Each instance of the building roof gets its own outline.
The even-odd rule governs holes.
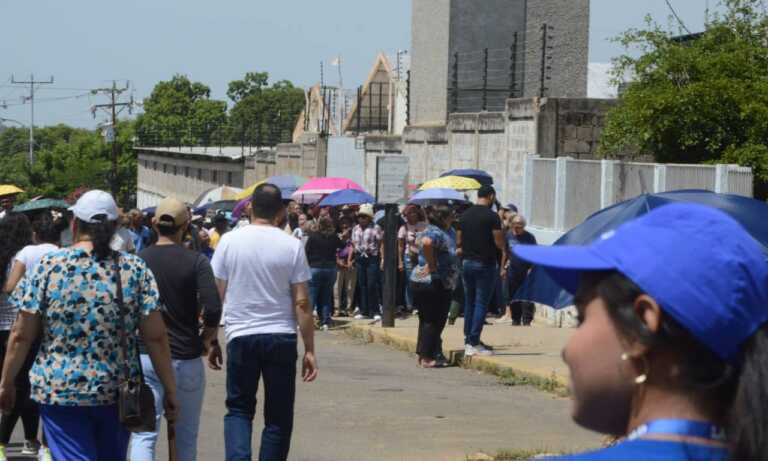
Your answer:
[[[167,155],[176,157],[180,156],[201,157],[200,160],[212,160],[237,161],[255,154],[256,150],[249,151],[248,146],[244,149],[240,146],[223,146],[220,148],[216,146],[202,147],[183,146],[181,147],[153,147],[135,146],[134,150],[146,153],[154,153],[160,155]]]
[[[365,105],[369,95],[372,91],[373,83],[389,84],[393,76],[393,70],[388,58],[383,53],[379,53],[361,90],[360,101]],[[364,108],[358,107],[359,101],[355,101],[343,124],[342,132],[346,132],[354,128],[357,115],[359,110]],[[390,98],[388,85],[386,89],[387,95],[385,99],[383,97],[381,110],[385,116],[385,120],[389,120]],[[363,127],[367,132],[371,127],[372,120],[367,120]],[[373,101],[375,106],[377,101]],[[380,109],[377,106],[376,110]]]

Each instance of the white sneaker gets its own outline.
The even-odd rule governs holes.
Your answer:
[[[30,441],[25,441],[23,447],[21,451],[21,455],[28,456],[37,456],[39,451],[38,443]]]
[[[381,315],[375,315],[374,317],[374,321],[380,321],[382,319]]]
[[[358,306],[357,308],[354,309],[353,314],[355,315],[360,314],[360,310]]]
[[[318,313],[315,309],[315,311],[313,311],[313,316],[314,318],[318,318]]]
[[[324,325],[321,327],[322,331],[329,331],[329,327],[328,325]]]
[[[364,319],[364,316],[361,314],[356,314],[354,317],[355,320],[360,320]]]
[[[474,347],[476,355],[485,356],[492,356],[494,352],[486,348],[481,344],[478,345]]]
[[[464,355],[467,357],[471,357],[475,355],[476,355],[477,352],[475,348],[472,346],[468,344],[465,345],[465,350]]]

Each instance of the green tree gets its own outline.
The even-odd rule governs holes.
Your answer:
[[[209,142],[218,127],[225,124],[227,106],[225,101],[210,100],[210,87],[198,82],[191,82],[187,76],[177,74],[169,81],[159,82],[154,88],[150,96],[144,100],[144,113],[137,118],[136,131],[140,143],[146,145],[185,145]]]
[[[294,86],[291,82],[283,80],[268,86],[268,73],[247,73],[244,80],[230,82],[228,94],[235,104],[230,113],[230,123],[232,128],[231,142],[238,144],[242,143],[256,145],[272,145],[282,142],[290,142],[296,120],[305,104],[305,98],[303,90]]]
[[[617,39],[628,52],[615,60],[613,73],[617,83],[627,76],[631,78],[616,107],[608,114],[598,150],[605,156],[627,153],[651,154],[658,162],[691,163],[736,163],[752,167],[759,182],[768,184],[768,42],[768,18],[762,9],[760,0],[723,0],[725,12],[708,23],[703,34],[685,39],[676,38],[674,33],[663,29],[648,17],[646,29],[627,31]]]

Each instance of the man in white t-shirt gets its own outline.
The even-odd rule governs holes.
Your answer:
[[[227,346],[227,414],[224,419],[226,460],[251,460],[252,421],[254,417],[259,379],[263,377],[266,398],[270,400],[264,411],[265,425],[262,435],[259,459],[286,460],[289,452],[294,411],[297,350],[297,323],[301,333],[305,349],[302,365],[302,379],[311,383],[317,376],[318,370],[314,352],[314,326],[307,285],[311,275],[302,243],[283,232],[286,216],[280,189],[270,183],[257,187],[252,196],[251,224],[223,235],[213,256],[212,266],[224,305],[224,317]],[[214,347],[209,356],[209,365],[213,368],[221,367],[221,351]]]

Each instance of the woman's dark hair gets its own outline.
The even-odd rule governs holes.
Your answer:
[[[56,222],[54,222],[53,217],[48,213],[42,214],[33,221],[32,226],[35,238],[37,243],[43,243],[58,244],[60,240],[60,234],[61,232]]]
[[[8,274],[8,270],[15,255],[26,246],[32,244],[32,227],[28,219],[24,214],[18,213],[10,213],[0,220],[0,288],[4,285]]]
[[[87,223],[77,218],[77,226],[79,235],[86,235],[90,236],[93,246],[93,253],[99,261],[110,258],[112,251],[110,244],[115,233],[117,226],[116,222],[107,220],[105,215],[97,215],[94,219],[102,218],[96,223]]]
[[[447,205],[436,205],[428,208],[427,213],[427,218],[430,223],[442,229],[446,228],[448,219],[454,213],[451,207]]]
[[[613,322],[623,335],[652,347],[663,347],[677,352],[681,359],[680,385],[710,407],[714,417],[725,426],[732,459],[742,461],[755,461],[768,459],[768,376],[768,326],[764,326],[755,332],[743,345],[740,359],[733,364],[726,362],[697,340],[675,320],[665,315],[658,333],[652,333],[636,314],[633,305],[636,298],[644,293],[638,286],[616,271],[587,273],[583,279],[577,302],[581,303],[588,298],[599,297],[605,302]]]

